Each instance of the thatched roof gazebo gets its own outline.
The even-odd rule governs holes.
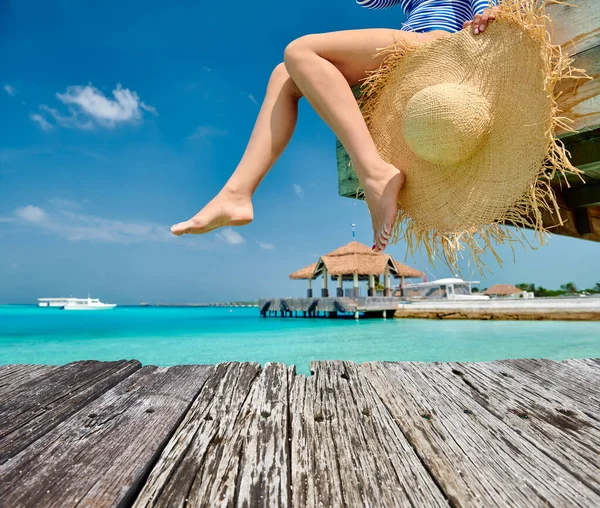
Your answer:
[[[512,285],[508,284],[496,284],[482,292],[484,295],[501,297],[508,296],[521,293],[522,290]]]
[[[358,280],[369,280],[369,296],[375,296],[375,278],[384,275],[385,279],[385,296],[391,296],[390,277],[392,276],[403,279],[407,277],[421,277],[422,273],[412,268],[395,261],[389,254],[375,252],[367,246],[356,241],[352,242],[320,257],[317,263],[308,266],[291,274],[290,279],[307,279],[309,283],[308,296],[312,297],[311,281],[320,276],[324,277],[323,282],[322,296],[329,296],[327,281],[329,277],[338,281],[337,296],[343,296],[343,281],[353,280],[354,285],[354,294],[358,296]]]

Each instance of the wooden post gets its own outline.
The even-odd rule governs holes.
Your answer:
[[[384,274],[384,296],[388,297],[392,296],[392,294],[390,284],[390,273],[389,266],[386,265],[385,271]]]
[[[387,311],[385,310],[383,310],[383,319],[387,319]]]
[[[368,296],[372,297],[375,296],[374,281],[374,277],[371,273],[369,276],[369,283]]]
[[[326,267],[324,267],[322,272],[322,276],[323,278],[321,296],[323,297],[327,297],[329,296],[327,284],[328,284],[328,272]]]
[[[401,296],[403,297],[405,296],[405,292],[404,288],[405,280],[404,276],[401,276]]]
[[[353,296],[356,297],[360,296],[359,295],[358,276],[357,272],[356,274],[355,272],[353,275],[353,288],[354,292]]]
[[[338,275],[338,277],[337,284],[338,282],[337,289],[337,296],[339,297],[343,297],[343,280],[342,275]]]
[[[307,298],[311,298],[313,297],[312,284],[312,279],[309,278],[308,281]]]

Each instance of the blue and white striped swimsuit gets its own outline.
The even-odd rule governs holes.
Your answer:
[[[427,32],[435,30],[442,30],[450,32],[455,32],[461,30],[465,21],[472,20],[475,14],[481,14],[486,7],[497,5],[497,0],[356,0],[359,5],[372,9],[379,9],[391,7],[399,4],[407,17],[406,21],[400,29],[407,31],[420,32]]]

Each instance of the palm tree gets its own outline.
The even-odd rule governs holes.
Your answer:
[[[577,293],[578,291],[574,283],[573,282],[569,282],[561,285],[561,290],[567,293]]]

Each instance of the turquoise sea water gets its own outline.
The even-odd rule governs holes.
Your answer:
[[[31,306],[0,306],[0,364],[17,363],[63,364],[72,361],[88,359],[100,360],[137,359],[143,363],[165,366],[179,364],[212,364],[224,361],[254,361],[262,363],[273,361],[295,364],[299,373],[308,373],[310,360],[340,359],[358,361],[486,361],[498,359],[537,357],[554,359],[600,357],[600,322],[437,321],[427,320],[339,320],[291,318],[259,318],[257,308],[153,308],[119,307],[111,311],[93,312],[70,312],[57,309],[39,309]]]

